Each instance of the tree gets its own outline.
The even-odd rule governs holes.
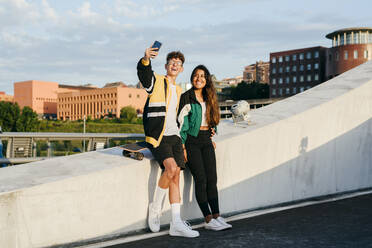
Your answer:
[[[39,122],[37,116],[37,115],[30,107],[26,106],[22,109],[22,112],[16,123],[18,132],[32,132],[37,131],[39,126]]]
[[[258,99],[269,98],[269,86],[268,84],[258,83],[257,82],[247,83],[243,81],[235,87],[231,87],[231,97],[234,101],[235,100]]]
[[[2,126],[2,131],[12,132],[16,132],[17,130],[17,120],[19,119],[20,113],[20,109],[17,103],[12,103],[8,102],[0,101],[0,126]]]
[[[131,106],[125,106],[127,107],[123,107],[120,111],[120,118],[127,121],[132,123],[137,121],[137,114],[136,109]]]

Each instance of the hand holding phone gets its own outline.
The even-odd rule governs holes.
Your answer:
[[[152,46],[146,49],[144,58],[146,62],[147,61],[151,58],[152,59],[154,59],[158,54],[158,52],[162,44],[161,42],[157,41],[155,41]]]
[[[162,43],[158,41],[155,41],[152,46],[152,48],[157,48],[156,52],[157,50],[158,52],[160,48],[162,44]]]

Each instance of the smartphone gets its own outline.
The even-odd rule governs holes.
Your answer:
[[[162,43],[158,41],[155,41],[153,45],[152,44],[152,48],[157,48],[157,50],[158,52],[160,48],[162,44]]]

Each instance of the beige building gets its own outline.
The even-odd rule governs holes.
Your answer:
[[[142,113],[147,96],[145,89],[131,88],[120,82],[106,84],[104,88],[100,88],[91,85],[77,86],[66,85],[55,82],[49,82],[33,80],[18,82],[14,82],[14,100],[20,107],[29,106],[41,117],[51,117],[66,120],[75,120],[82,119],[89,116],[93,119],[102,117],[110,113],[120,118],[120,108],[127,106],[132,106],[136,109],[138,113]]]
[[[56,114],[57,110],[57,105],[58,83],[54,82],[49,82],[34,80],[28,80],[30,81],[14,82],[14,101],[17,102],[21,109],[26,106],[31,108],[40,116],[51,115]]]
[[[60,93],[58,95],[58,107],[57,118],[63,120],[74,120],[83,119],[85,116],[93,119],[100,118],[111,113],[118,118],[120,117],[120,109],[126,106],[131,106],[135,108],[138,113],[142,113],[147,98],[147,94],[144,89],[132,88],[121,85],[113,84],[115,85],[106,85],[106,87],[94,89]]]
[[[12,95],[8,95],[4,93],[6,92],[0,92],[0,101],[13,102],[14,102],[14,97]]]
[[[267,62],[259,61],[254,64],[245,67],[243,73],[243,81],[250,83],[254,81],[256,82],[263,83],[269,83],[270,62]]]

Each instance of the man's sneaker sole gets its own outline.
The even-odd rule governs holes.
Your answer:
[[[169,231],[169,235],[172,236],[184,237],[191,238],[199,237],[200,234],[198,233],[200,232],[194,231],[196,233],[191,235],[186,235],[183,233],[175,231]]]
[[[208,230],[217,231],[221,231],[227,229],[228,229],[230,228],[224,225],[222,226],[223,225],[219,226],[221,227],[215,228],[205,225],[204,228]]]

